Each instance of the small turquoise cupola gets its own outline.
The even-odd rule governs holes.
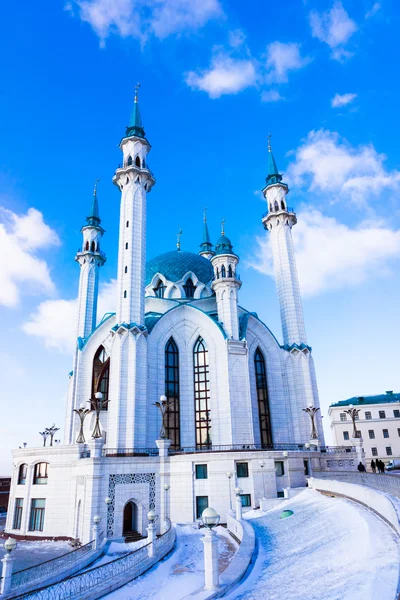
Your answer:
[[[200,250],[199,254],[204,257],[210,259],[215,253],[213,249],[213,245],[210,238],[207,222],[206,215],[206,208],[204,209],[203,226],[202,242],[200,245]]]
[[[272,152],[271,145],[271,134],[269,134],[268,141],[268,174],[266,180],[266,184],[269,185],[279,183],[282,181],[282,176],[279,172]]]
[[[138,93],[139,88],[141,84],[138,83],[135,88],[134,104],[131,116],[129,125],[126,129],[126,137],[136,137],[145,138],[145,132],[142,124],[142,120],[139,106]]]
[[[233,247],[231,242],[229,238],[225,235],[224,226],[225,220],[223,219],[221,223],[221,235],[217,241],[216,246],[216,250],[215,254],[217,255],[224,254],[234,254],[233,251]]]
[[[90,213],[90,215],[86,217],[87,225],[85,226],[90,226],[99,227],[101,220],[99,216],[99,212],[97,196],[97,182],[100,180],[96,180],[94,187],[92,205]]]

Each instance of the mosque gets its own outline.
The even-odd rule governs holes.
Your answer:
[[[206,506],[214,506],[223,516],[232,504],[233,488],[240,487],[243,506],[259,506],[260,499],[281,496],[286,487],[305,485],[309,456],[304,445],[310,441],[310,419],[304,408],[320,408],[312,353],[306,337],[291,230],[298,220],[287,203],[288,185],[282,181],[269,143],[267,177],[263,191],[267,210],[261,222],[271,240],[283,335],[282,345],[255,312],[239,305],[239,289],[246,284],[239,276],[239,257],[224,230],[214,246],[204,217],[202,240],[198,254],[181,250],[169,251],[146,262],[146,201],[156,182],[147,162],[151,147],[145,135],[136,92],[130,123],[120,143],[122,162],[112,179],[121,194],[116,308],[97,321],[97,303],[100,267],[107,261],[96,189],[90,212],[82,229],[82,246],[75,258],[80,267],[76,343],[73,370],[70,374],[64,440],[60,445],[13,450],[14,467],[6,532],[16,537],[90,540],[93,515],[101,515],[107,537],[117,539],[145,533],[147,511],[153,507],[159,516],[160,529],[166,516],[177,522],[194,522]],[[317,444],[324,444],[320,413],[316,412]]]

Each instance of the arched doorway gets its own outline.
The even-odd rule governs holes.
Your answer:
[[[125,505],[123,516],[123,536],[127,537],[128,536],[133,533],[137,533],[138,529],[137,516],[138,518],[137,512],[138,514],[137,506],[134,502],[130,501]]]

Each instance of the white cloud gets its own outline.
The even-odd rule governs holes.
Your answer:
[[[24,215],[18,215],[9,210],[0,207],[0,254],[3,258],[0,262],[0,303],[8,307],[13,307],[18,304],[22,291],[37,292],[49,294],[53,293],[54,287],[47,263],[36,255],[36,251],[41,249],[59,245],[60,241],[56,233],[44,222],[42,213],[32,208]]]
[[[354,55],[345,49],[344,47],[351,37],[358,29],[357,24],[348,15],[340,1],[336,1],[328,12],[320,13],[316,11],[311,11],[309,18],[312,34],[312,36],[329,45],[332,50],[332,56],[335,60],[342,61]]]
[[[57,299],[42,302],[36,310],[22,326],[22,330],[29,335],[35,336],[43,340],[46,348],[52,350],[56,350],[60,352],[72,354],[76,341],[76,333],[77,299],[68,300]],[[115,312],[116,302],[116,280],[111,280],[110,282],[103,284],[100,290],[98,302],[98,315],[100,320],[106,312]]]
[[[298,214],[298,223],[293,230],[293,235],[299,279],[302,294],[306,297],[315,296],[328,290],[357,286],[369,278],[375,278],[390,273],[390,261],[400,257],[400,231],[394,231],[379,225],[363,224],[354,229],[340,223],[336,219],[324,216],[319,211],[311,210]],[[272,255],[269,238],[258,238],[257,258],[247,262],[255,269],[273,277]]]
[[[201,72],[189,72],[186,76],[186,83],[193,89],[197,89],[207,92],[211,98],[219,98],[221,95],[238,93],[248,87],[255,85],[257,78],[256,69],[252,60],[248,59],[235,59],[224,53],[219,53],[213,59],[209,69]]]
[[[79,7],[79,12],[81,20],[90,24],[104,45],[104,41],[111,33],[115,33],[122,37],[134,37],[142,42],[152,35],[162,39],[172,34],[176,34],[188,30],[195,30],[205,25],[208,20],[224,16],[218,0],[75,0],[75,4]],[[68,2],[64,8],[72,13],[74,5]]]
[[[263,92],[261,96],[261,100],[264,102],[276,102],[281,100],[285,100],[285,98],[281,95],[279,91],[275,90],[267,90]]]
[[[344,106],[354,101],[358,94],[354,93],[350,93],[342,94],[342,95],[337,93],[331,101],[331,107],[336,108]]]
[[[309,64],[311,59],[308,57],[302,57],[300,51],[300,45],[295,43],[287,43],[287,44],[277,41],[275,41],[268,45],[267,50],[267,56],[266,65],[268,72],[267,81],[280,83],[288,81],[288,72],[292,70],[298,70]]]
[[[381,5],[379,2],[375,2],[371,8],[365,15],[365,19],[368,19],[372,17],[381,9]]]
[[[230,33],[229,34],[229,45],[233,48],[237,48],[243,45],[246,39],[244,32],[239,29],[228,32]]]
[[[337,133],[323,130],[309,132],[308,136],[294,152],[294,162],[289,165],[287,176],[297,185],[306,185],[310,191],[321,191],[327,193],[336,201],[350,201],[361,207],[365,207],[372,196],[376,196],[391,189],[398,189],[400,182],[400,171],[386,171],[384,165],[385,155],[377,153],[372,144],[353,147]]]

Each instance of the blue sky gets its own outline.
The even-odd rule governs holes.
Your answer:
[[[90,203],[94,180],[99,177],[99,200],[108,262],[102,269],[101,310],[112,310],[112,281],[116,272],[119,196],[110,179],[121,158],[118,145],[130,116],[135,82],[141,81],[140,102],[146,131],[153,148],[148,160],[158,182],[148,199],[148,257],[175,248],[177,228],[183,228],[182,248],[195,251],[200,242],[203,206],[207,206],[210,231],[215,241],[221,217],[241,259],[241,305],[256,311],[281,340],[279,313],[267,236],[260,221],[266,209],[260,192],[266,177],[267,137],[271,131],[274,155],[290,186],[289,204],[298,212],[298,224],[293,228],[309,343],[313,346],[323,414],[331,401],[398,388],[398,369],[400,221],[399,201],[400,167],[397,66],[399,61],[398,34],[400,11],[395,1],[298,1],[293,2],[204,0],[130,0],[44,1],[40,9],[25,0],[17,5],[4,5],[0,39],[1,70],[0,89],[0,300],[2,384],[2,423],[0,427],[0,471],[10,472],[10,449],[25,441],[36,446],[40,429],[55,422],[62,427],[74,329],[74,300],[77,293],[79,269],[73,258],[81,242],[80,231]]]

